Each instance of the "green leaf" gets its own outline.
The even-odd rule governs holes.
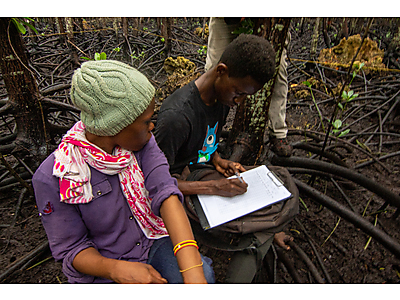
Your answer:
[[[346,129],[346,130],[340,133],[338,137],[341,137],[345,135],[350,132],[350,129]]]
[[[94,56],[94,59],[97,60],[95,61],[100,60],[100,53],[98,53],[96,52]]]
[[[351,89],[347,94],[348,98],[350,98],[354,93],[353,89],[352,91]]]
[[[308,87],[311,87],[312,85],[309,81],[305,81],[301,83],[305,85]]]
[[[332,125],[333,125],[334,128],[339,129],[342,125],[342,121],[339,119],[338,119],[334,121]]]
[[[26,32],[26,31],[25,27],[21,24],[19,20],[15,18],[11,18],[12,21],[17,28],[20,33],[25,34]]]
[[[371,153],[372,152],[369,147],[368,147],[363,143],[359,141],[357,140],[359,139],[356,139],[356,143],[362,148],[370,152]]]
[[[105,52],[102,52],[100,55],[100,60],[106,60],[107,58],[107,56]]]
[[[30,28],[37,34],[39,34],[35,27],[31,24],[24,21],[21,22]]]
[[[359,94],[354,94],[352,97],[347,100],[349,102],[356,98],[356,96],[357,98]]]
[[[342,98],[345,100],[348,98],[347,93],[348,92],[344,91],[342,93]]]
[[[87,61],[92,60],[90,58],[86,57],[79,57],[82,59],[89,60]]]

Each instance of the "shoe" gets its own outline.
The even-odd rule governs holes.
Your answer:
[[[269,140],[271,144],[270,146],[270,150],[271,150],[277,155],[283,157],[290,157],[292,154],[293,150],[292,146],[288,143],[287,138],[278,139],[278,138],[270,136]]]

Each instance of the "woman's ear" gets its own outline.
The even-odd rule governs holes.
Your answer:
[[[226,73],[227,75],[228,73],[228,68],[225,64],[220,62],[220,63],[217,64],[216,69],[217,75],[221,76],[222,75]]]

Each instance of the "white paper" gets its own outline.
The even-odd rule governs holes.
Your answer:
[[[203,210],[211,228],[235,219],[281,200],[287,199],[291,194],[267,167],[264,165],[242,173],[241,176],[248,185],[247,192],[241,195],[233,197],[226,197],[211,195],[198,195],[199,201],[201,203]],[[235,178],[234,176],[230,178]]]

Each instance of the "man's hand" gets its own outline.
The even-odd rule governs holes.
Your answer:
[[[218,180],[196,181],[187,181],[178,179],[178,186],[181,192],[185,195],[203,194],[208,195],[217,195],[227,197],[231,197],[245,193],[247,190],[247,183],[243,182],[236,178],[231,179],[223,178]]]
[[[243,194],[247,191],[248,184],[236,178],[231,179],[223,178],[218,180],[196,181],[187,181],[178,179],[178,186],[181,192],[185,195],[203,194],[210,195],[217,195],[227,197],[231,197]],[[217,152],[215,152],[212,162],[218,172],[222,174],[226,177],[230,177],[240,172],[244,172],[247,170],[239,163],[235,162],[224,159],[221,158]]]
[[[227,179],[223,178],[218,180],[205,181],[203,182],[208,182],[209,186],[209,194],[213,195],[217,195],[227,197],[231,197],[243,194],[247,191],[247,183],[243,182],[242,183],[239,179],[233,178],[235,179]]]
[[[213,163],[217,171],[224,175],[225,177],[229,177],[234,175],[238,173],[239,172],[245,172],[246,170],[240,163],[231,161],[221,158],[217,152],[214,155],[213,159]]]
[[[285,232],[279,232],[274,235],[274,241],[277,245],[286,250],[290,250],[290,247],[285,243],[288,241],[293,241],[293,237],[290,236],[285,234]]]

